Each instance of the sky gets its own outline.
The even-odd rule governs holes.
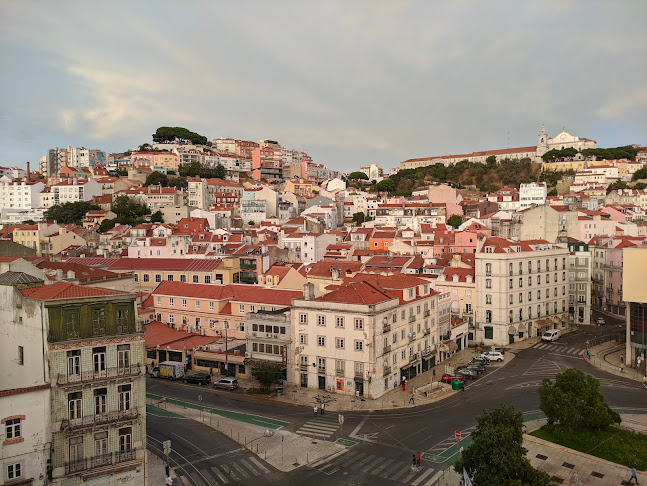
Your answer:
[[[47,149],[72,145],[118,153],[149,141],[158,126],[182,126],[212,139],[225,136],[245,140],[274,139],[287,148],[307,150],[314,161],[346,173],[373,162],[387,169],[408,158],[533,145],[543,123],[551,137],[563,129],[598,142],[598,148],[647,143],[647,3],[643,0],[604,0],[523,2],[511,0],[481,2],[415,1],[299,1],[119,0],[107,2],[6,0],[0,3],[0,166],[24,166],[27,160],[35,164]]]

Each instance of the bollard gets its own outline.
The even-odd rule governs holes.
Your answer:
[[[256,452],[258,456],[258,442],[256,445]]]
[[[309,456],[307,453],[307,457],[306,464],[309,464]]]
[[[240,442],[240,434],[238,431],[238,442]]]

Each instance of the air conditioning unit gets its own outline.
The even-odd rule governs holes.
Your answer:
[[[21,309],[22,307],[22,303],[17,303],[16,306],[16,308]]]
[[[216,330],[216,334],[218,335],[222,335],[222,331],[220,330]]]
[[[272,337],[272,334],[271,333],[267,333],[266,336],[268,338]]]
[[[249,352],[245,352],[245,358],[249,358],[247,359],[251,358],[251,353]]]

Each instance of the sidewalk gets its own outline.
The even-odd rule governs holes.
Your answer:
[[[331,400],[326,402],[326,410],[339,412],[359,410],[366,411],[377,411],[386,409],[407,408],[424,405],[438,401],[459,392],[451,390],[451,385],[438,382],[446,371],[446,367],[454,368],[468,363],[479,353],[473,348],[468,348],[455,354],[448,360],[442,362],[435,367],[407,381],[406,391],[402,391],[402,386],[400,385],[390,390],[380,397],[376,399],[363,398],[359,400],[350,395],[344,395],[317,389],[303,388],[296,386],[286,386],[284,392],[280,395],[267,396],[268,400],[306,406],[313,406],[325,396],[330,396]],[[512,353],[506,353],[504,362],[498,363],[490,363],[486,376],[515,358]],[[414,394],[414,404],[409,403],[412,390]],[[470,385],[473,380],[466,380],[466,390]],[[425,397],[425,391],[429,391],[429,396]],[[433,377],[433,370],[437,372]],[[430,387],[432,380],[434,386]]]
[[[616,344],[613,340],[590,348],[591,354],[590,364],[611,374],[637,381],[641,383],[644,381],[644,377],[637,370],[627,367],[626,362],[621,373],[621,356],[624,362],[625,349],[625,344]]]

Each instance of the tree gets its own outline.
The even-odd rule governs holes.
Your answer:
[[[635,172],[632,176],[632,181],[634,181],[642,179],[647,179],[647,167],[643,167]]]
[[[276,365],[269,365],[262,364],[253,367],[252,371],[252,375],[260,384],[262,389],[267,390],[275,383],[283,378],[284,373],[280,366]]]
[[[87,212],[91,210],[97,210],[101,209],[99,206],[85,201],[78,201],[54,205],[45,212],[45,219],[51,219],[59,223],[65,224],[80,223]]]
[[[184,189],[188,187],[188,182],[186,178],[181,176],[169,179],[168,187],[174,187],[177,189]]]
[[[178,141],[185,142],[189,141],[196,145],[198,144],[207,145],[208,141],[206,137],[202,136],[183,127],[159,127],[152,136],[153,140],[158,143],[173,142]]]
[[[558,196],[558,193],[556,189],[551,189],[547,194],[547,196]]]
[[[117,216],[117,222],[121,224],[137,224],[143,220],[143,216],[150,214],[150,209],[145,204],[139,203],[125,195],[124,196],[120,196],[113,201],[112,210]]]
[[[608,193],[614,190],[622,189],[626,189],[629,187],[626,182],[625,182],[621,180],[617,180],[613,182],[613,183],[609,185],[607,189],[607,193]]]
[[[396,190],[396,186],[395,182],[392,179],[388,178],[379,182],[375,187],[379,192],[388,192],[390,193]]]
[[[226,171],[224,166],[220,163],[218,163],[215,169],[215,177],[220,179],[224,179],[226,176]]]
[[[362,212],[355,212],[353,216],[353,222],[359,225],[361,225],[364,221],[365,223],[366,218],[365,214]]]
[[[359,171],[355,171],[355,172],[350,173],[348,177],[349,180],[368,180],[368,175],[367,175],[363,172]]]
[[[117,219],[113,219],[106,219],[101,222],[99,226],[98,231],[100,233],[104,233],[115,227],[117,223]]]
[[[543,486],[549,486],[551,482],[548,474],[533,467],[525,456],[527,450],[522,446],[523,436],[523,418],[521,412],[514,412],[514,407],[504,404],[489,412],[485,412],[477,418],[477,429],[472,433],[473,443],[463,451],[462,455],[454,465],[455,472],[462,473],[464,467],[474,484],[481,486],[520,486],[524,485]]]
[[[463,223],[463,219],[460,215],[454,214],[448,219],[447,223],[451,226],[455,228],[459,226]]]
[[[548,379],[544,379],[542,385],[539,390],[540,408],[546,415],[550,424],[557,422],[572,431],[576,428],[582,427],[589,428],[604,428],[621,421],[620,416],[605,404],[603,395],[599,391],[599,380],[577,369],[571,368],[557,375],[554,383]]]
[[[156,185],[160,185],[164,187],[168,186],[168,179],[167,175],[157,171],[153,171],[152,173],[148,175],[145,182],[144,186]]]
[[[159,209],[158,211],[157,211],[151,215],[150,220],[151,223],[163,223],[164,221],[162,213]]]
[[[495,167],[496,165],[496,156],[492,155],[486,158],[486,165],[491,168]]]

